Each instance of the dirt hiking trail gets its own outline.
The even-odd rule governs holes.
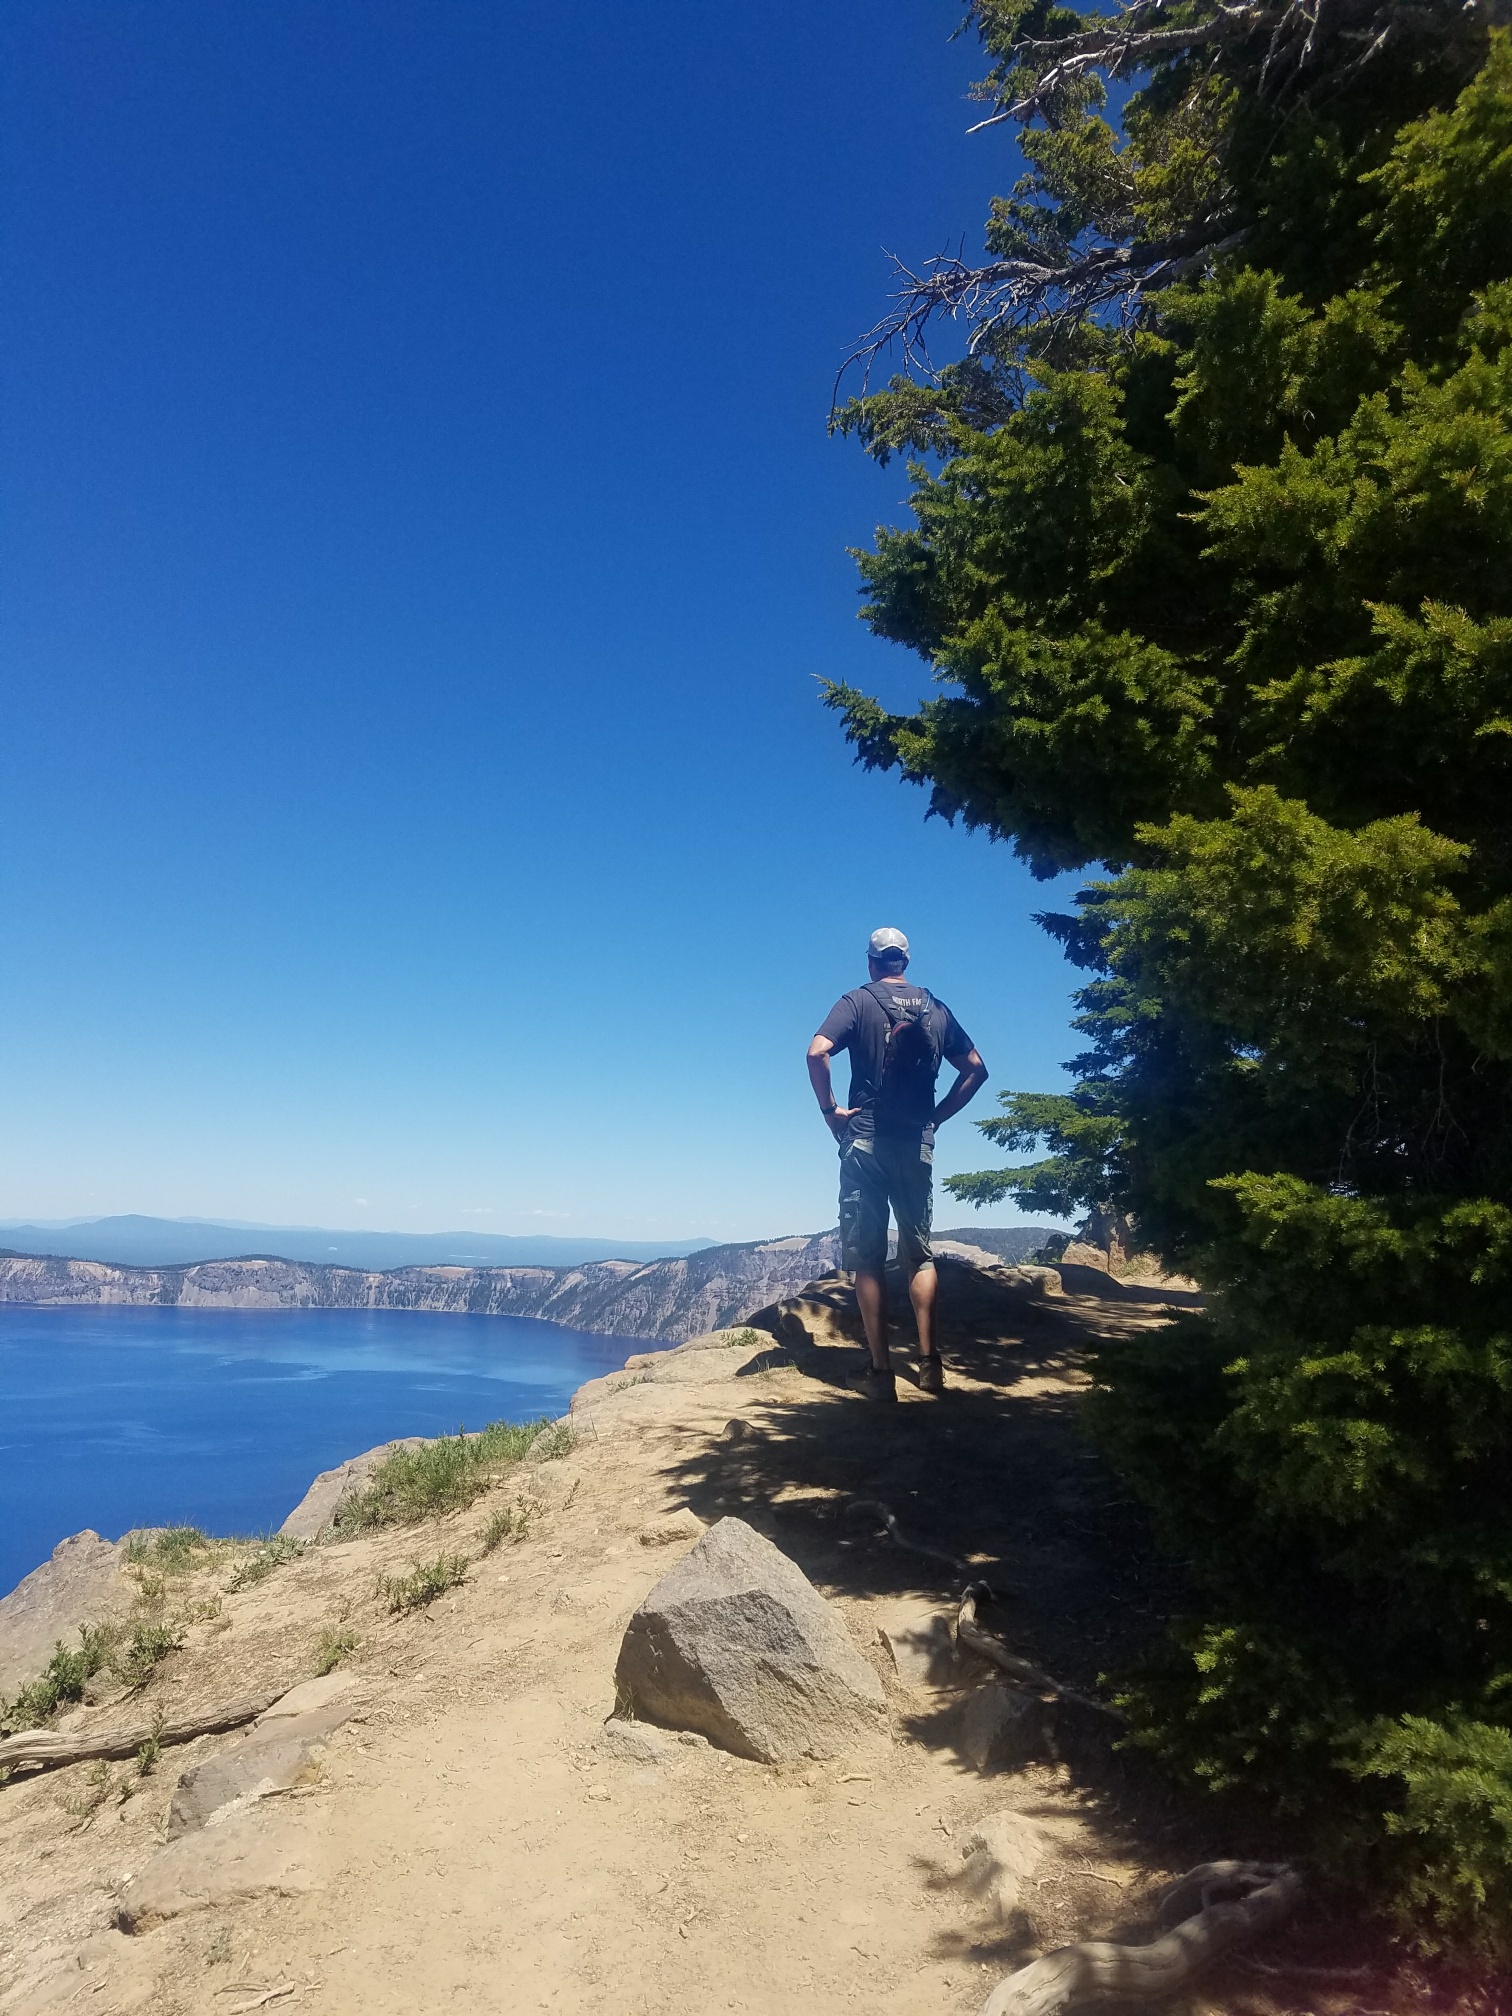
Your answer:
[[[134,1696],[74,1710],[62,1726],[83,1734],[307,1683],[334,1642],[356,1640],[331,1675],[295,1697],[314,1747],[211,1812],[221,1774],[278,1736],[277,1723],[164,1748],[147,1776],[131,1760],[17,1775],[0,1790],[0,2010],[224,2016],[261,2009],[342,2015],[543,2010],[619,2016],[734,2010],[797,2016],[861,2007],[890,2016],[977,2011],[995,1982],[1033,1955],[1086,1936],[1152,1939],[1155,1892],[1196,1861],[1275,1849],[1194,1821],[1115,1751],[1116,1728],[1092,1712],[1046,1700],[1001,1743],[974,1713],[992,1670],[949,1642],[956,1599],[968,1579],[1004,1592],[989,1620],[1016,1652],[1087,1693],[1153,1634],[1174,1599],[1140,1521],[1077,1430],[1084,1344],[1166,1321],[1173,1298],[1073,1267],[1057,1275],[943,1262],[941,1337],[951,1383],[940,1398],[919,1394],[900,1368],[898,1406],[868,1403],[842,1384],[859,1357],[854,1297],[834,1278],[732,1331],[639,1359],[575,1397],[575,1446],[557,1460],[518,1463],[464,1513],[314,1546],[236,1591],[225,1553],[185,1572],[171,1588],[185,1640]],[[887,1728],[852,1754],[773,1768],[640,1724],[613,1723],[615,1658],[630,1614],[706,1525],[730,1513],[769,1537],[835,1605],[887,1691]],[[1237,2016],[1362,2008],[1357,1997],[1280,1989],[1233,1960],[1172,2008]],[[379,1584],[441,1554],[467,1555],[466,1579],[425,1607],[395,1616]],[[482,1531],[499,1508],[523,1509],[525,1533],[481,1554]],[[184,1827],[196,1796],[209,1824]]]

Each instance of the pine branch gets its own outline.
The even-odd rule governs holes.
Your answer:
[[[1178,26],[1161,25],[1173,10],[1168,0],[1134,0],[1119,18],[1062,38],[1023,38],[1012,47],[1018,73],[1044,63],[1031,87],[967,130],[972,134],[998,124],[1050,115],[1067,88],[1095,70],[1118,79],[1205,49],[1233,50],[1264,43],[1257,81],[1259,97],[1276,102],[1314,79],[1320,84],[1341,82],[1391,47],[1415,34],[1442,36],[1445,10],[1419,0],[1250,0],[1250,4],[1219,5],[1214,13]],[[1462,11],[1469,27],[1494,17],[1498,10],[1470,0]]]
[[[1173,0],[1134,0],[1119,14],[1062,37],[1021,37],[1006,52],[1004,67],[1015,94],[967,131],[1040,119],[1057,129],[1093,75],[1130,77],[1199,56],[1248,82],[1254,98],[1290,116],[1303,106],[1332,99],[1387,50],[1408,41],[1472,43],[1509,13],[1509,0],[1308,0],[1213,0],[1184,23],[1172,26]],[[1196,275],[1245,242],[1249,221],[1229,209],[1197,219],[1175,235],[1059,253],[1052,239],[1040,253],[969,265],[959,254],[941,253],[916,272],[894,255],[890,309],[855,347],[836,374],[835,403],[848,372],[861,367],[864,397],[876,360],[897,350],[903,368],[937,379],[926,336],[938,319],[966,324],[968,358],[1004,350],[1032,328],[1050,345],[1064,332],[1117,311],[1126,327],[1148,294]]]
[[[974,268],[953,254],[937,255],[918,273],[893,256],[894,276],[903,282],[889,297],[896,305],[859,342],[837,373],[836,390],[852,366],[863,366],[863,390],[877,358],[897,347],[905,367],[932,373],[926,341],[928,325],[938,317],[965,321],[970,330],[967,355],[976,356],[1004,334],[1045,320],[1067,324],[1081,321],[1137,289],[1141,293],[1176,282],[1243,241],[1232,215],[1221,215],[1177,235],[1163,239],[1099,245],[1062,263],[1026,258],[1002,259]]]

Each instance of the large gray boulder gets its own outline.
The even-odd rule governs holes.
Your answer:
[[[882,1683],[850,1638],[842,1619],[784,1554],[738,1518],[717,1521],[647,1596],[628,1624],[615,1673],[620,1711],[667,1727],[697,1731],[732,1753],[767,1763],[836,1756],[879,1731],[885,1710]]]

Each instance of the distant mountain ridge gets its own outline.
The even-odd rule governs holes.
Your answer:
[[[715,1247],[647,1262],[611,1258],[575,1267],[408,1267],[383,1271],[327,1266],[272,1256],[225,1259],[153,1268],[126,1267],[71,1257],[0,1253],[0,1302],[46,1305],[120,1305],[250,1309],[357,1308],[536,1317],[586,1331],[672,1342],[740,1322],[765,1304],[789,1296],[838,1265],[838,1233],[828,1233]],[[969,1232],[940,1234],[940,1243],[1010,1261],[1022,1259],[1048,1236],[1043,1228],[972,1228]]]
[[[166,1219],[134,1213],[64,1224],[0,1223],[0,1249],[99,1261],[133,1267],[164,1267],[256,1255],[373,1271],[428,1265],[569,1267],[609,1259],[646,1260],[680,1256],[712,1244],[706,1240],[638,1241],[542,1234],[508,1235],[479,1232],[409,1233],[265,1225],[233,1221]]]

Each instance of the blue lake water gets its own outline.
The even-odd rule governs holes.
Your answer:
[[[0,1595],[44,1559],[61,1537],[88,1526],[112,1538],[135,1526],[187,1523],[217,1534],[262,1532],[282,1522],[319,1471],[386,1439],[561,1414],[578,1384],[615,1368],[644,1343],[515,1318],[352,1310],[238,1311],[167,1308],[31,1308],[0,1304]]]

